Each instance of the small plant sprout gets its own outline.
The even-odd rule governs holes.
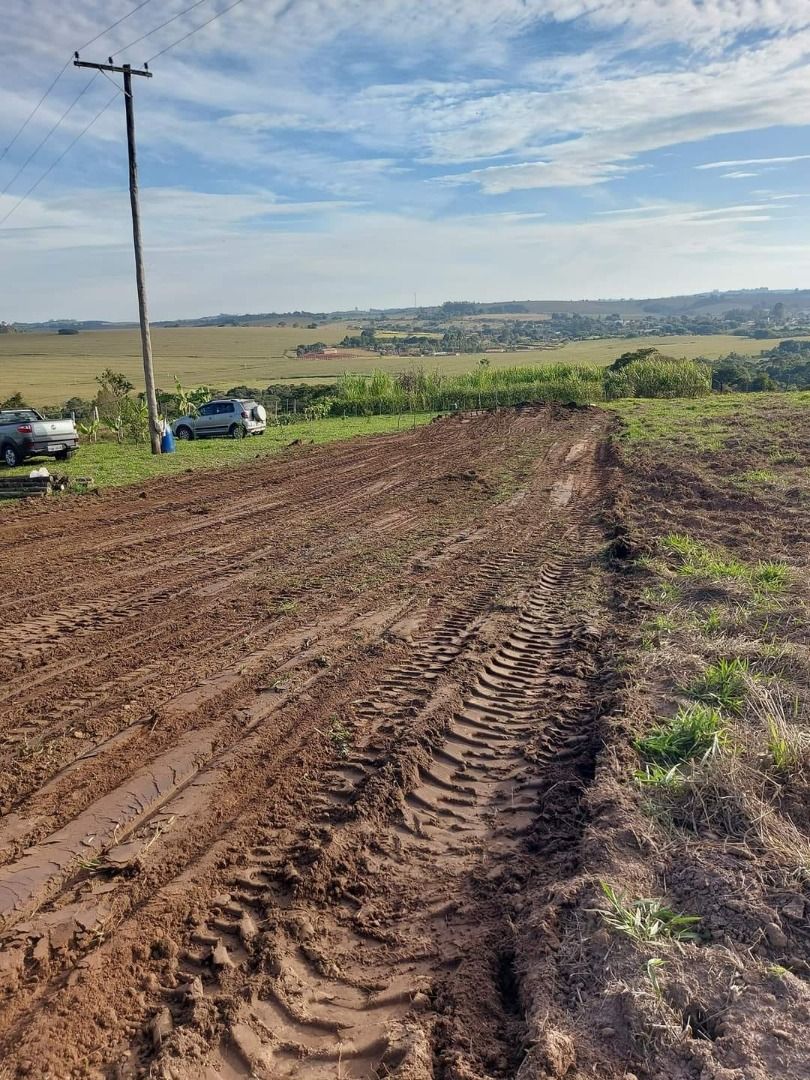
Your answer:
[[[670,942],[680,942],[698,940],[699,936],[693,928],[700,921],[700,917],[680,914],[667,907],[660,898],[651,898],[631,900],[619,893],[608,883],[600,882],[600,887],[608,902],[609,909],[597,909],[609,926],[640,943]]]
[[[658,999],[662,999],[663,995],[659,979],[659,973],[666,964],[665,960],[659,957],[651,957],[647,962],[646,969],[647,975],[655,995]]]
[[[348,728],[337,717],[332,720],[329,732],[329,738],[336,752],[340,758],[345,759],[348,757],[352,741],[352,735]]]
[[[643,770],[638,770],[633,774],[637,783],[644,787],[655,788],[673,791],[680,789],[684,783],[684,777],[677,765],[667,768],[663,765],[652,763],[647,763]]]
[[[717,635],[722,629],[722,618],[719,610],[713,607],[709,609],[704,619],[698,624],[703,633],[709,636]]]
[[[650,772],[647,782],[660,784],[672,769],[691,759],[711,757],[720,750],[725,742],[725,728],[722,714],[715,708],[700,703],[679,708],[675,716],[655,726],[646,735],[634,741],[635,750],[652,766],[659,766],[659,771]],[[670,777],[669,784],[675,778]]]
[[[734,714],[739,714],[744,706],[751,681],[755,681],[755,677],[750,673],[748,661],[740,658],[727,659],[722,658],[706,668],[702,675],[693,681],[688,688],[689,695],[698,701],[727,711]]]

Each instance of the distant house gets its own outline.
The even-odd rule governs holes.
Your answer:
[[[299,358],[305,360],[319,360],[336,359],[347,360],[355,358],[355,354],[350,350],[332,347],[326,347],[310,351],[299,354]]]

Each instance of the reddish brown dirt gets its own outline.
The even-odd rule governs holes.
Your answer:
[[[604,448],[611,421],[597,410],[533,408],[444,420],[413,432],[298,452],[238,469],[153,483],[135,491],[22,507],[0,523],[3,552],[0,837],[0,1074],[8,1077],[347,1078],[392,1076],[441,1080],[564,1075],[569,1047],[551,1031],[539,1035],[537,973],[553,961],[553,939],[527,940],[536,898],[559,894],[577,870],[584,812],[613,681],[603,558],[614,474]]]

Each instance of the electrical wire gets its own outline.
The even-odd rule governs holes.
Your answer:
[[[3,160],[26,129],[71,63],[72,55],[71,55],[23,122],[10,141],[0,153],[0,163]],[[80,52],[89,47],[147,5],[153,0],[142,0],[139,4],[88,41],[78,51]]]
[[[142,35],[116,51],[113,56],[120,55],[167,26],[204,3],[208,2],[208,0],[197,0],[147,33]]]
[[[73,109],[96,80],[97,72],[84,86],[60,117],[43,138],[31,152],[2,190],[0,196],[5,195],[27,166],[49,140]]]
[[[235,1],[200,25],[150,57],[146,62],[149,63],[166,53],[215,21],[243,2],[243,0],[233,0]]]
[[[122,89],[116,85],[115,92],[102,108],[85,127],[68,145],[46,170],[0,220],[0,228],[11,216],[56,167],[83,136],[87,133],[114,101],[119,93],[123,93]],[[147,63],[167,53],[239,5],[244,0],[234,0],[229,5],[198,26],[183,35],[172,43],[151,56]],[[95,80],[95,75],[68,108],[61,118],[26,161],[10,183],[13,183],[31,159],[45,143],[60,125],[62,121]],[[200,5],[206,0],[197,0],[193,4],[145,35],[126,46],[113,55],[117,55],[133,46]],[[150,0],[145,0],[138,7],[142,7]],[[4,194],[8,190],[9,184],[0,195]]]
[[[11,216],[56,167],[68,153],[101,117],[116,99],[121,90],[116,86],[116,91],[101,109],[85,127],[68,145],[39,178],[28,189],[19,200],[0,220],[1,227]]]

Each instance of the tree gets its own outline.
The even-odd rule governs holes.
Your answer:
[[[27,406],[25,401],[20,393],[16,392],[8,398],[1,402],[0,403],[0,408],[9,410],[13,409],[26,408]]]

